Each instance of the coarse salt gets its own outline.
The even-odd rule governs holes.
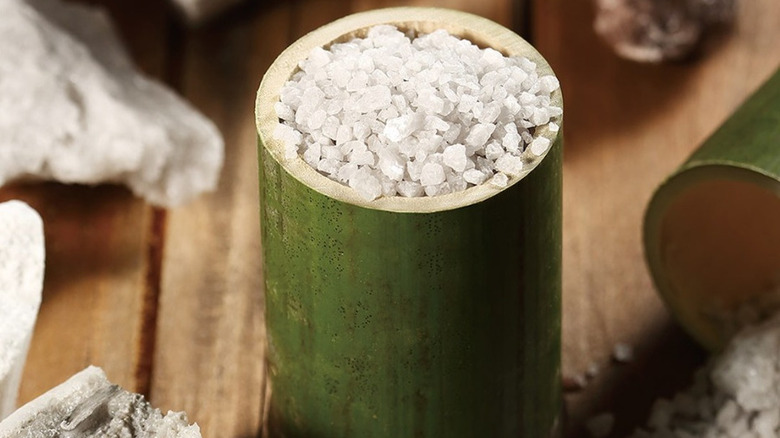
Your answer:
[[[507,57],[492,48],[481,49],[442,30],[411,37],[388,24],[370,28],[366,37],[315,49],[280,91],[280,101],[274,106],[281,126],[273,135],[285,145],[285,157],[293,160],[298,154],[310,165],[332,179],[348,185],[369,200],[382,196],[438,196],[488,182],[501,189],[530,169],[550,148],[550,139],[534,136],[537,126],[549,124],[551,133],[558,127],[552,120],[561,115],[561,109],[551,104],[551,96],[560,86],[553,75],[539,76],[535,63],[523,57]]]

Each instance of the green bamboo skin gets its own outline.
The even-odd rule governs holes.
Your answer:
[[[258,120],[261,215],[268,342],[268,365],[272,388],[269,424],[271,437],[549,437],[559,433],[560,396],[561,252],[561,132],[539,131],[553,141],[553,146],[537,167],[502,190],[486,186],[436,198],[358,200],[350,190],[302,166],[302,160],[285,160],[263,120],[274,117],[263,92],[270,82],[271,67],[258,92]],[[462,13],[425,8],[403,8],[363,14],[355,26],[392,17],[438,17],[441,21],[486,20]],[[532,52],[541,69],[551,71],[539,54]],[[555,103],[562,104],[559,91]]]
[[[716,296],[693,298],[670,278],[668,263],[665,259],[661,227],[672,203],[679,199],[685,192],[702,184],[723,181],[749,185],[764,194],[765,203],[751,211],[735,213],[749,215],[761,215],[771,211],[777,212],[780,207],[780,70],[778,70],[714,133],[703,144],[686,162],[657,189],[647,209],[644,226],[644,238],[646,258],[656,286],[668,307],[693,338],[710,350],[717,350],[724,346],[728,335],[703,311],[707,301],[713,302],[723,297]],[[768,228],[757,227],[748,231],[759,240],[766,238]],[[742,301],[756,298],[747,296],[728,299]],[[768,225],[776,232],[780,223]],[[725,234],[735,230],[723,230]],[[767,282],[774,281],[768,277]]]

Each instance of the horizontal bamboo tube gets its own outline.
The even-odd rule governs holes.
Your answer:
[[[645,218],[644,237],[646,257],[657,288],[671,311],[694,338],[707,348],[716,350],[723,346],[733,331],[737,310],[750,305],[762,313],[770,300],[779,303],[780,285],[780,69],[760,88],[671,176],[659,187],[649,204]]]

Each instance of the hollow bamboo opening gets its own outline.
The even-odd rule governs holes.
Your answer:
[[[778,310],[780,287],[780,191],[773,190],[768,178],[737,168],[710,168],[704,167],[678,175],[677,184],[669,184],[674,188],[659,194],[664,204],[654,221],[651,241],[655,238],[656,264],[651,267],[656,275],[662,294],[680,319],[704,345],[716,348],[728,339],[743,321],[738,320],[749,315],[755,318]]]
[[[550,66],[532,46],[513,32],[485,18],[462,12],[436,8],[403,7],[377,10],[352,15],[320,28],[306,35],[293,44],[280,55],[265,75],[258,91],[256,103],[256,123],[260,142],[280,165],[295,178],[307,186],[334,199],[367,208],[396,212],[430,212],[450,210],[478,203],[510,188],[535,169],[548,153],[549,149],[538,159],[526,164],[519,175],[510,177],[507,186],[503,188],[484,183],[462,191],[433,197],[405,198],[400,196],[379,198],[372,201],[365,200],[352,189],[328,178],[311,167],[299,156],[291,159],[285,158],[284,145],[272,136],[278,121],[273,105],[279,101],[279,91],[298,69],[298,62],[307,58],[312,49],[365,36],[371,27],[381,24],[392,24],[402,31],[420,35],[443,29],[457,37],[469,40],[481,48],[490,47],[509,57],[524,56],[537,64],[537,71],[540,76],[554,74]],[[549,123],[535,128],[534,137],[547,137],[554,147],[561,147],[555,143],[563,131],[551,132]],[[563,108],[560,88],[551,95],[551,105]],[[550,122],[562,126],[562,116],[552,117]]]

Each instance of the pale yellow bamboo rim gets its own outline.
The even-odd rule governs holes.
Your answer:
[[[258,90],[255,111],[257,131],[262,144],[276,161],[292,176],[313,190],[340,201],[367,208],[398,212],[432,212],[454,209],[478,203],[510,188],[536,168],[553,147],[562,147],[556,141],[562,130],[552,133],[546,124],[536,128],[535,135],[548,138],[552,145],[545,154],[531,164],[526,165],[519,176],[510,177],[507,187],[499,188],[487,183],[460,192],[432,197],[406,198],[400,196],[379,198],[368,202],[351,188],[332,180],[316,171],[300,157],[285,159],[284,145],[272,135],[278,121],[273,105],[279,101],[279,92],[285,83],[297,70],[299,61],[304,60],[315,47],[327,47],[331,44],[365,36],[369,28],[379,24],[392,24],[403,30],[412,30],[418,33],[429,33],[440,28],[446,30],[451,34],[468,40],[483,48],[490,47],[507,56],[524,56],[537,64],[537,70],[540,76],[554,74],[548,63],[536,49],[512,31],[490,20],[476,15],[448,9],[420,7],[401,7],[375,10],[354,14],[335,21],[307,34],[288,47],[271,65],[262,80]],[[560,89],[552,94],[552,105],[563,107],[562,96]],[[562,115],[550,119],[562,128]]]

